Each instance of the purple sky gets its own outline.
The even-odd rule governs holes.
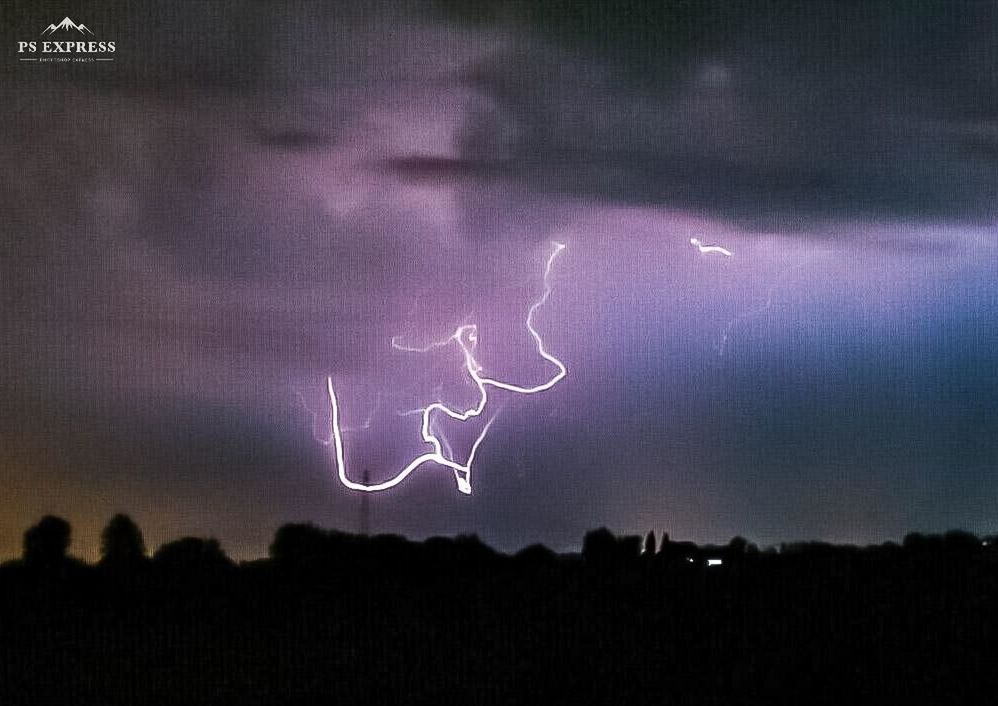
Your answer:
[[[658,4],[627,3],[648,20],[593,22],[596,2],[560,20],[520,5],[491,4],[468,16],[443,3],[357,12],[351,4],[294,3],[280,10],[150,3],[144,21],[125,3],[83,7],[71,17],[120,47],[111,65],[26,65],[10,50],[0,86],[0,223],[2,227],[0,400],[0,557],[18,553],[21,531],[45,512],[65,515],[76,527],[75,552],[91,558],[100,528],[115,511],[131,512],[153,545],[184,534],[214,535],[237,558],[261,555],[281,522],[306,520],[356,530],[360,498],[338,484],[326,446],[325,375],[336,380],[346,425],[360,425],[374,409],[370,430],[347,435],[348,456],[379,480],[419,453],[418,419],[393,414],[445,395],[453,403],[469,401],[469,388],[454,350],[416,356],[391,350],[392,335],[420,344],[446,336],[464,320],[480,325],[479,358],[489,374],[530,384],[549,374],[523,325],[553,239],[568,244],[552,273],[553,293],[535,323],[570,374],[556,389],[532,398],[497,393],[502,412],[479,453],[471,498],[458,494],[450,471],[426,466],[394,490],[371,498],[372,528],[414,536],[472,531],[504,550],[541,540],[560,550],[578,546],[584,530],[605,524],[618,531],[667,530],[675,537],[721,542],[738,533],[763,544],[798,539],[868,542],[957,527],[993,533],[998,502],[998,319],[996,211],[998,132],[994,10],[979,4],[931,5],[905,19],[882,3],[851,7],[825,1],[795,12],[761,2],[756,13],[664,12]],[[61,19],[60,10],[16,2],[2,40],[10,47]],[[734,257],[699,255],[689,238],[727,247]]]

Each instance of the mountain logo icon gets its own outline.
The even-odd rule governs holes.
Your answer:
[[[88,34],[93,35],[93,32],[89,28],[82,24],[77,24],[67,16],[58,25],[50,24],[41,34],[44,36],[55,33],[58,30],[68,31],[72,29],[77,31],[82,34]]]

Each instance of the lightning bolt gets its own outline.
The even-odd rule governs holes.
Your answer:
[[[774,295],[780,283],[778,282],[770,286],[767,293],[765,304],[761,306],[743,313],[739,314],[728,322],[722,334],[721,340],[717,348],[719,357],[723,357],[725,354],[726,346],[730,335],[738,324],[744,320],[762,315],[771,309],[773,304]]]
[[[701,254],[706,254],[715,253],[723,255],[727,257],[733,257],[732,253],[728,250],[720,246],[714,245],[704,245],[698,238],[690,238],[690,244],[698,249]]]
[[[791,275],[798,274],[811,265],[820,254],[816,255],[812,254],[804,257],[793,266],[785,267],[777,273],[775,281],[769,286],[764,303],[749,310],[741,313],[730,320],[723,330],[719,344],[715,347],[720,357],[724,357],[730,337],[742,322],[761,316],[772,309],[777,295]]]
[[[520,385],[482,376],[483,367],[473,355],[478,342],[478,328],[476,324],[462,324],[448,337],[421,347],[412,347],[402,344],[398,336],[391,338],[391,345],[396,350],[412,353],[423,353],[454,344],[461,350],[466,371],[478,391],[478,400],[475,405],[464,409],[451,408],[439,400],[423,408],[406,412],[421,414],[421,439],[433,449],[414,458],[393,477],[381,483],[367,484],[351,480],[347,475],[339,416],[339,405],[331,376],[326,379],[331,411],[331,433],[338,478],[349,489],[365,492],[381,491],[395,487],[425,463],[433,463],[453,470],[459,492],[470,495],[472,466],[477,452],[496,417],[492,414],[476,439],[464,464],[456,461],[449,443],[436,429],[435,414],[439,413],[455,420],[463,422],[481,415],[489,403],[488,388],[494,388],[524,395],[536,394],[551,389],[568,374],[565,364],[545,349],[543,340],[533,325],[534,315],[546,302],[552,290],[549,278],[554,261],[566,245],[554,241],[554,248],[547,260],[543,276],[544,290],[540,298],[529,307],[525,325],[535,342],[539,355],[556,368],[556,372],[544,382],[533,386]]]

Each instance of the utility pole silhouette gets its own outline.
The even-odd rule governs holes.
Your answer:
[[[369,504],[369,492],[363,492],[361,495],[361,502],[359,524],[359,534],[366,537],[369,533],[369,515],[370,511]],[[370,473],[368,469],[364,469],[362,479],[364,485],[370,485]]]

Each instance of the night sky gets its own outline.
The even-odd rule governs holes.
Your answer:
[[[541,541],[560,551],[579,547],[584,531],[603,524],[620,533],[659,530],[704,543],[742,535],[763,545],[801,539],[864,543],[953,528],[994,533],[998,509],[998,8],[989,2],[647,2],[471,3],[178,3],[164,2],[7,3],[0,12],[0,47],[0,559],[19,554],[22,530],[48,512],[74,523],[74,554],[94,558],[100,529],[119,510],[134,516],[151,547],[183,535],[216,536],[237,559],[262,556],[277,526],[294,520],[357,531],[361,496],[338,483],[330,453],[326,375],[335,380],[346,427],[345,440],[351,472],[385,480],[420,452],[419,419],[396,414],[441,398],[459,406],[475,400],[456,347],[414,355],[391,349],[393,335],[422,346],[471,321],[479,325],[478,357],[488,374],[533,385],[551,374],[524,326],[526,311],[543,291],[542,271],[553,240],[568,245],[550,272],[551,296],[535,316],[536,328],[570,373],[557,387],[533,397],[496,392],[489,412],[502,409],[478,452],[471,496],[460,494],[448,469],[426,465],[393,490],[369,496],[371,529],[414,537],[472,532],[504,551]],[[67,15],[117,46],[113,62],[73,65],[18,62],[17,45]],[[440,425],[463,454],[481,425]],[[733,257],[698,252],[693,238],[729,249]]]

